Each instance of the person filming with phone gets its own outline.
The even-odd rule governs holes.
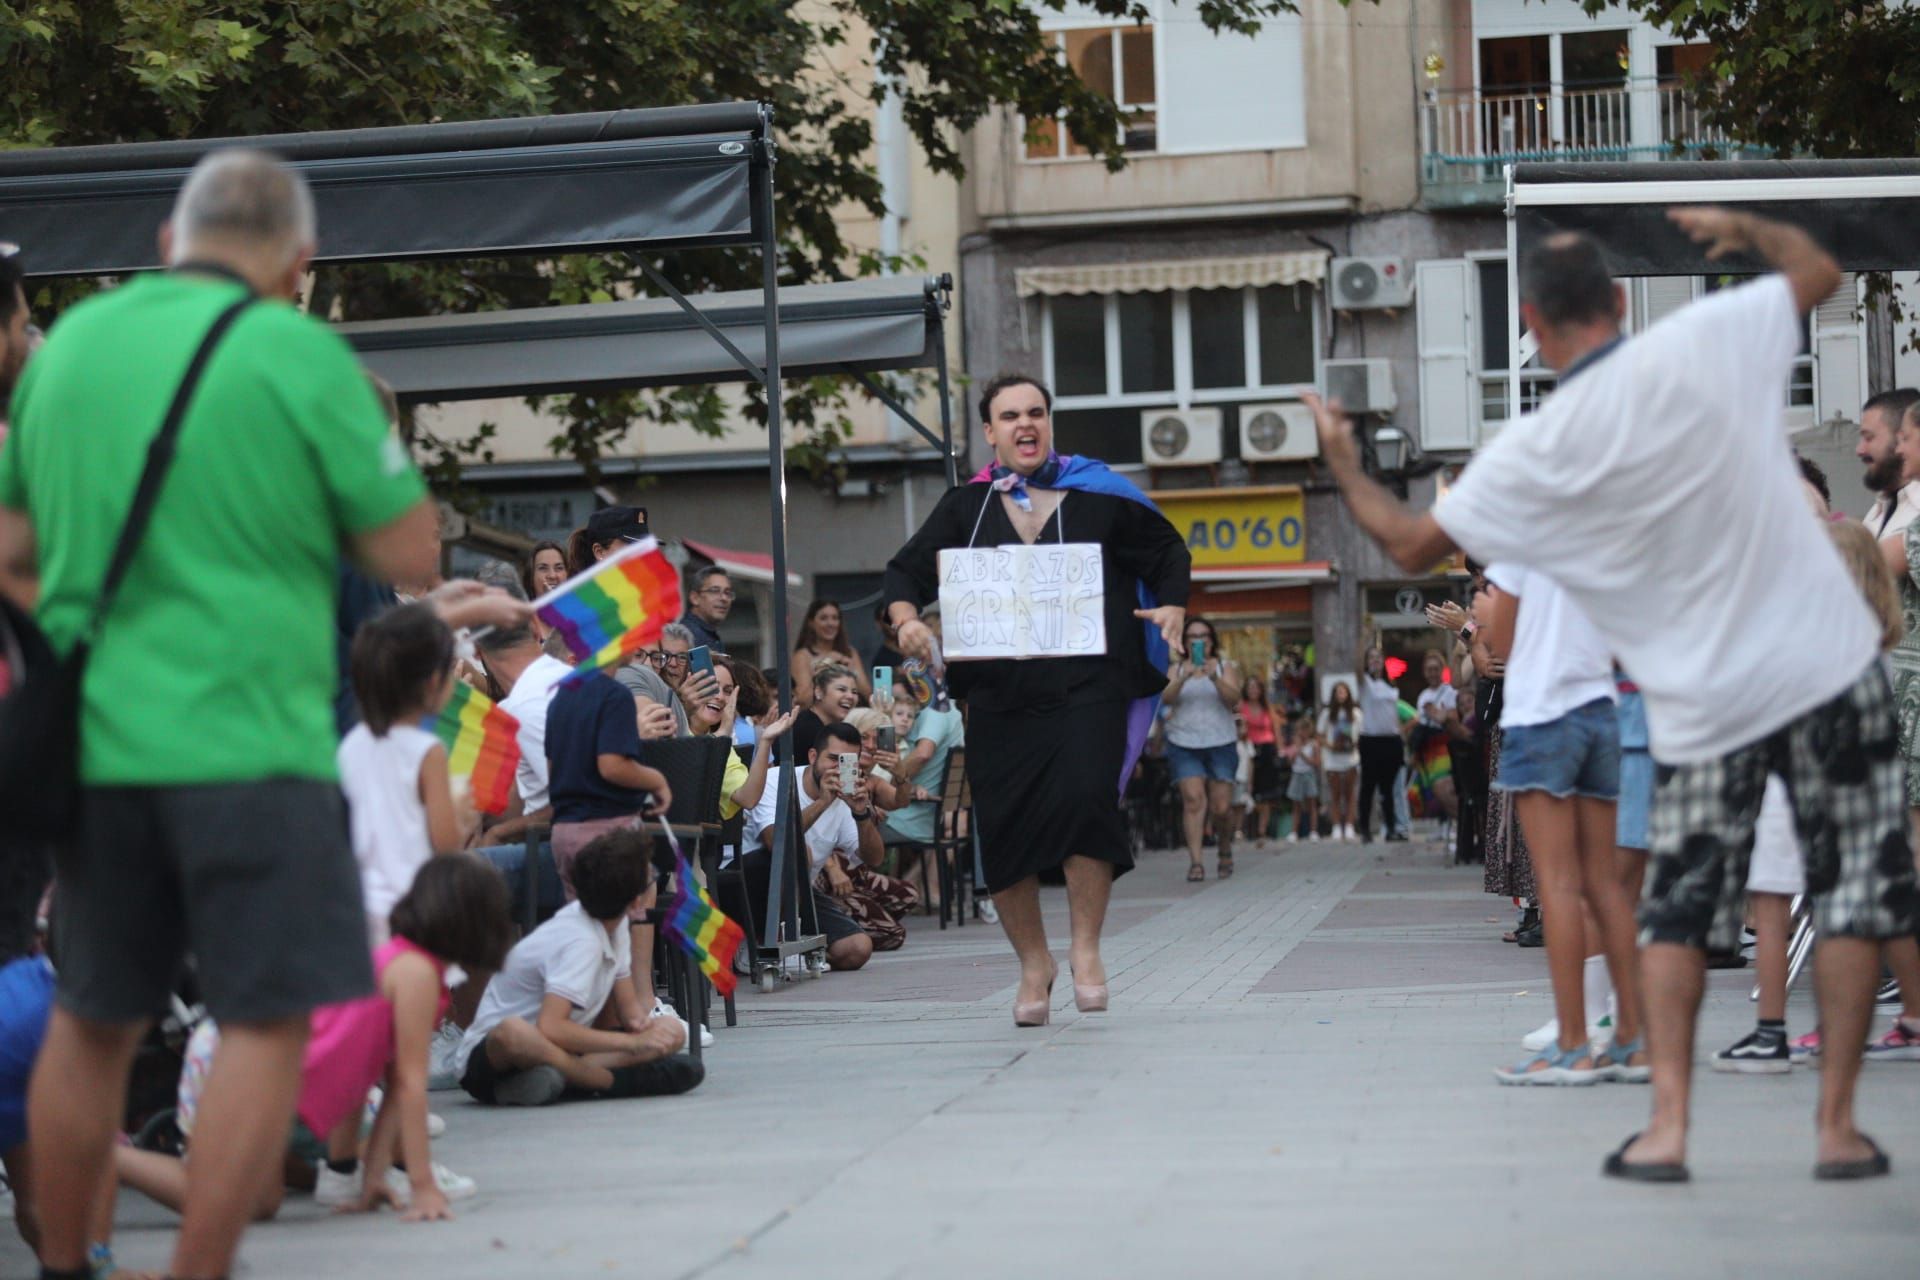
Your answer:
[[[1234,714],[1245,682],[1238,665],[1219,651],[1216,629],[1205,618],[1194,616],[1185,619],[1185,652],[1171,665],[1164,700],[1170,711],[1165,728],[1167,758],[1181,797],[1184,835],[1190,860],[1187,881],[1196,883],[1205,879],[1202,855],[1204,829],[1210,812],[1217,846],[1218,878],[1230,878],[1234,870],[1232,842],[1236,824],[1232,810],[1234,779],[1238,763]]]

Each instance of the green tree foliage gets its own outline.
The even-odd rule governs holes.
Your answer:
[[[1692,87],[1712,123],[1737,141],[1780,154],[1835,158],[1915,155],[1920,135],[1920,7],[1876,0],[1626,0],[1625,8],[1692,43],[1710,44],[1716,53],[1711,76],[1702,76]],[[1581,0],[1588,13],[1598,15],[1616,7],[1612,0]]]
[[[898,94],[907,125],[938,171],[961,174],[963,132],[1003,105],[1033,120],[1058,116],[1112,168],[1122,166],[1120,110],[1053,58],[1038,12],[1066,0],[698,0],[565,0],[564,4],[500,0],[0,0],[0,146],[48,146],[289,132],[739,100],[772,103],[779,144],[776,196],[783,282],[844,278],[882,265],[849,250],[835,217],[846,206],[884,212],[867,112],[847,109],[850,99]],[[648,290],[629,256],[590,255],[537,263],[522,259],[326,268],[310,302],[319,313],[355,319],[592,301]],[[547,403],[561,427],[551,449],[583,463],[591,480],[638,423],[670,419],[720,431],[722,403],[709,387],[668,392],[563,395]],[[784,403],[803,462],[816,467],[845,431],[843,385],[789,385]],[[757,287],[759,266],[752,252],[718,250],[665,256],[657,265],[686,292]],[[1291,0],[1186,0],[1223,39],[1257,30],[1261,20],[1295,8]],[[487,431],[470,440],[424,442],[446,480],[463,459],[486,458]],[[882,72],[876,83],[851,83],[828,70],[857,52]],[[1088,6],[1123,22],[1151,16],[1140,0],[1088,0]]]

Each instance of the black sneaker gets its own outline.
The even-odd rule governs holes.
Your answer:
[[[1732,1046],[1713,1055],[1710,1064],[1715,1071],[1752,1074],[1782,1074],[1791,1071],[1792,1059],[1785,1037],[1777,1034],[1764,1034],[1757,1029]]]
[[[604,1096],[625,1098],[682,1094],[698,1086],[704,1079],[704,1065],[683,1054],[675,1054],[651,1063],[614,1069],[614,1085]]]
[[[1900,985],[1897,979],[1889,978],[1881,987],[1877,993],[1875,1002],[1877,1007],[1886,1008],[1900,1008],[1903,1004]]]

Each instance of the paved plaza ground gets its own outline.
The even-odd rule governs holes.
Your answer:
[[[1500,943],[1512,910],[1480,892],[1480,868],[1451,868],[1428,846],[1279,845],[1243,852],[1235,879],[1186,885],[1183,855],[1155,853],[1118,886],[1108,935],[1113,1011],[1078,1016],[1063,975],[1050,1028],[1016,1031],[1009,1016],[1016,970],[998,928],[916,926],[906,948],[857,973],[796,982],[767,997],[744,992],[738,1028],[717,1028],[706,1085],[685,1099],[566,1105],[538,1111],[485,1110],[444,1092],[433,1099],[450,1126],[435,1155],[482,1184],[449,1225],[329,1217],[301,1198],[247,1237],[237,1275],[356,1275],[402,1280],[623,1276],[854,1280],[945,1276],[1608,1277],[1911,1276],[1920,1226],[1920,1063],[1867,1068],[1862,1122],[1895,1157],[1895,1177],[1849,1187],[1810,1180],[1815,1071],[1780,1077],[1699,1076],[1692,1185],[1659,1189],[1610,1183],[1597,1175],[1602,1156],[1645,1119],[1646,1088],[1501,1089],[1489,1074],[1550,1011],[1543,954]],[[1703,1023],[1702,1058],[1751,1026],[1746,973],[1714,973]],[[126,1266],[163,1267],[172,1232],[164,1213],[126,1203],[118,1246]],[[1048,914],[1064,965],[1065,895],[1047,891]],[[23,1248],[0,1244],[0,1275],[31,1275]],[[1790,1007],[1795,1034],[1812,1024],[1808,979]]]

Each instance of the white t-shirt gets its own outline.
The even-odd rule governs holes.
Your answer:
[[[1397,687],[1389,681],[1363,674],[1359,680],[1360,734],[1364,736],[1397,736],[1399,732],[1398,704],[1400,699]]]
[[[1416,699],[1416,711],[1430,723],[1437,724],[1444,722],[1448,713],[1456,711],[1458,704],[1457,690],[1453,686],[1444,684],[1422,690]],[[1427,709],[1431,706],[1437,706],[1438,710],[1430,714]]]
[[[1801,324],[1787,280],[1775,274],[1751,285],[1722,290],[1667,317],[1563,381],[1541,409],[1514,424],[1477,456],[1432,512],[1449,537],[1479,560],[1516,562],[1550,575],[1580,606],[1645,694],[1654,757],[1671,764],[1705,761],[1751,743],[1837,696],[1859,678],[1877,653],[1878,627],[1823,528],[1809,516],[1782,419],[1790,370],[1800,348]]]
[[[1506,663],[1500,723],[1507,728],[1546,724],[1599,698],[1615,699],[1616,691],[1611,654],[1603,637],[1574,600],[1547,575],[1511,562],[1488,564],[1485,576],[1504,592],[1518,599],[1512,650]]]
[[[417,725],[393,725],[385,737],[376,737],[364,722],[348,732],[336,752],[342,787],[349,809],[352,846],[360,869],[365,913],[384,919],[410,887],[415,875],[434,854],[419,786],[422,761],[439,738]]]
[[[474,1018],[461,1043],[457,1062],[462,1073],[470,1056],[492,1030],[511,1016],[536,1024],[544,998],[549,994],[565,997],[571,1005],[568,1018],[580,1026],[590,1026],[599,1017],[617,980],[631,973],[631,933],[624,920],[609,932],[605,924],[588,917],[579,901],[570,902],[513,947],[500,971],[490,980]]]
[[[816,873],[825,866],[833,853],[840,851],[851,864],[859,859],[859,830],[850,808],[844,800],[836,799],[805,832],[812,870]],[[748,849],[759,847],[762,833],[776,824],[778,791],[777,778],[770,775],[760,801],[747,816],[744,825],[744,838]],[[811,768],[796,768],[796,807],[803,808],[818,799],[818,792],[811,787]]]
[[[543,654],[524,669],[514,686],[499,705],[519,722],[517,737],[522,756],[516,772],[516,781],[524,812],[533,812],[548,805],[548,762],[544,742],[548,706],[561,682],[573,668],[549,655]]]

